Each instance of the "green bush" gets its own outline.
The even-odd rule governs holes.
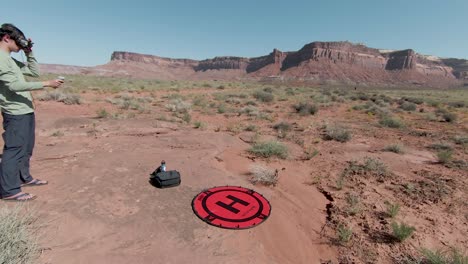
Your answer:
[[[256,91],[253,96],[259,101],[264,102],[272,102],[274,99],[274,95],[271,93],[263,91]]]
[[[400,106],[400,108],[406,111],[415,111],[416,109],[416,104],[409,102],[405,102],[407,101],[403,102]]]
[[[40,251],[37,240],[37,218],[35,214],[30,212],[24,212],[23,208],[19,206],[14,207],[2,206],[0,209],[0,263],[13,263],[11,264],[22,263],[28,264],[36,263]]]
[[[268,158],[274,156],[284,159],[287,158],[288,154],[288,150],[286,146],[285,147],[282,143],[275,141],[270,141],[266,142],[262,142],[254,144],[249,150],[249,152],[257,156]]]
[[[55,91],[46,92],[39,95],[37,99],[41,101],[54,101],[61,102],[67,105],[80,104],[81,104],[81,99],[80,95],[76,94],[67,93],[59,91],[53,90]]]
[[[449,163],[452,159],[453,151],[451,150],[442,150],[437,152],[438,161],[443,164],[445,164]]]
[[[337,234],[338,240],[340,243],[345,244],[350,241],[351,237],[352,239],[352,233],[353,235],[352,229],[342,225],[339,225],[337,230]]]
[[[293,106],[293,107],[297,113],[298,113],[301,115],[313,115],[317,113],[318,111],[318,107],[314,104],[307,103],[303,102],[300,103]]]
[[[397,241],[402,242],[411,236],[416,229],[414,227],[407,225],[404,223],[399,224],[395,222],[394,222],[391,224],[393,235],[397,240]]]
[[[350,140],[351,140],[352,136],[350,131],[343,127],[338,125],[327,125],[325,131],[325,139],[328,140],[334,140],[340,142],[346,142]]]
[[[385,177],[390,175],[386,166],[384,163],[377,159],[366,157],[363,166],[362,164],[362,169],[367,172],[371,172],[374,175],[380,177]]]
[[[457,115],[454,113],[447,112],[447,113],[442,114],[442,117],[444,121],[451,123],[455,122],[457,119]]]
[[[391,116],[389,115],[385,115],[383,116],[382,116],[379,122],[382,126],[393,128],[400,128],[404,127],[404,123],[399,119]]]
[[[457,101],[459,102],[452,102],[448,104],[450,106],[456,108],[462,108],[466,106],[466,103],[462,101]]]
[[[404,152],[403,148],[402,146],[397,144],[392,144],[394,145],[389,145],[384,148],[384,151],[393,152],[399,154],[405,153]]]
[[[279,123],[274,125],[273,128],[278,131],[286,132],[290,131],[291,127],[291,124],[290,124],[286,122],[281,122]]]
[[[454,248],[452,248],[449,252],[445,252],[441,250],[431,251],[433,250],[426,249],[422,249],[422,253],[426,262],[423,263],[432,264],[468,264],[468,256],[464,256],[460,251]]]
[[[97,113],[97,118],[106,118],[110,116],[109,112],[107,112],[107,110],[103,108],[101,108],[97,110],[96,115]]]
[[[387,208],[387,212],[386,210],[387,215],[391,217],[391,218],[395,218],[398,213],[399,213],[400,209],[400,205],[396,203],[394,204],[391,203],[387,201],[386,200],[385,204]]]

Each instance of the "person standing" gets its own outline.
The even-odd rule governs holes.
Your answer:
[[[35,120],[33,100],[30,91],[42,89],[46,87],[58,88],[63,82],[63,80],[52,80],[40,82],[30,82],[26,81],[24,75],[35,77],[39,77],[38,64],[32,51],[32,40],[26,38],[22,31],[12,24],[3,24],[0,28],[0,106],[3,118],[3,124],[4,132],[3,134],[4,146],[0,164],[0,199],[7,201],[27,201],[35,199],[35,195],[22,192],[21,187],[28,186],[38,186],[47,184],[48,182],[33,178],[30,173],[30,160],[33,151],[35,140]],[[18,61],[11,57],[12,52],[17,53],[23,50],[27,59],[26,65]]]

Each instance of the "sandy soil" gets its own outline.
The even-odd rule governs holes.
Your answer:
[[[462,246],[468,244],[467,186],[466,169],[449,168],[437,163],[436,155],[425,147],[429,144],[468,131],[466,122],[429,124],[411,115],[404,115],[405,121],[413,120],[412,130],[385,129],[374,125],[373,116],[349,111],[350,104],[321,108],[318,115],[302,117],[292,112],[289,101],[258,106],[272,115],[275,122],[260,121],[246,115],[228,114],[208,114],[195,108],[191,110],[192,120],[200,120],[207,124],[203,130],[183,123],[159,120],[161,115],[172,115],[165,107],[164,91],[159,93],[150,110],[130,118],[96,118],[96,111],[102,107],[112,113],[120,110],[103,99],[113,96],[87,92],[82,105],[65,105],[61,103],[37,101],[37,140],[32,166],[33,177],[51,181],[48,186],[26,190],[39,196],[31,205],[38,209],[43,224],[41,242],[43,250],[39,263],[294,263],[393,263],[405,254],[418,252],[421,247]],[[191,200],[203,189],[221,185],[237,185],[255,189],[269,200],[272,206],[271,217],[258,227],[246,230],[227,230],[207,225],[195,216],[191,208]],[[278,138],[289,147],[290,154],[287,160],[256,158],[247,152],[253,133],[233,130],[233,124],[249,125],[257,124],[261,139]],[[346,181],[342,190],[336,187],[337,178],[350,161],[361,161],[368,157],[378,159],[386,164],[393,176],[380,181],[368,175],[355,175]],[[414,235],[402,244],[387,240],[392,220],[385,216],[385,200],[401,204],[401,212],[397,219],[416,227]],[[163,158],[168,162],[168,169],[177,169],[182,174],[182,184],[177,188],[157,189],[148,183],[149,175]],[[252,185],[249,180],[249,167],[255,163],[278,169],[280,178],[276,186]],[[353,139],[345,143],[323,140],[323,123],[337,122],[353,129]],[[352,241],[345,245],[336,242],[336,228],[342,222],[353,229]],[[293,123],[293,129],[285,139],[270,127],[282,120]],[[346,200],[349,195],[358,195],[360,209],[355,215],[348,214]],[[384,147],[397,141],[405,145],[405,155],[381,151]],[[466,160],[468,154],[456,145],[456,158]],[[317,149],[319,154],[309,159],[304,158],[305,150]],[[403,189],[409,183],[416,187],[416,193],[406,194]],[[435,136],[421,137],[410,134],[418,129]],[[208,91],[198,90],[202,96]]]

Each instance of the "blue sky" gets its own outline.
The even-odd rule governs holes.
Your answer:
[[[1,23],[13,23],[35,41],[35,52],[39,62],[90,66],[108,63],[112,51],[127,51],[176,58],[204,59],[219,56],[234,56],[251,57],[267,55],[275,48],[284,51],[294,51],[313,41],[348,41],[365,44],[370,47],[386,49],[402,49],[411,48],[422,54],[468,59],[468,0],[435,0],[394,0],[390,1],[370,0],[275,1],[253,0],[218,1],[210,0],[187,1],[183,0],[159,1],[84,0],[72,1],[45,0],[39,1],[23,0],[1,5]]]

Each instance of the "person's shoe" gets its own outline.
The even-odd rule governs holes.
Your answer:
[[[41,180],[37,179],[33,179],[33,180],[27,183],[22,184],[21,187],[25,187],[30,186],[30,187],[46,185],[48,184],[48,181]]]
[[[2,200],[10,202],[24,202],[33,200],[37,198],[37,196],[27,193],[21,193],[11,196],[2,198]]]

